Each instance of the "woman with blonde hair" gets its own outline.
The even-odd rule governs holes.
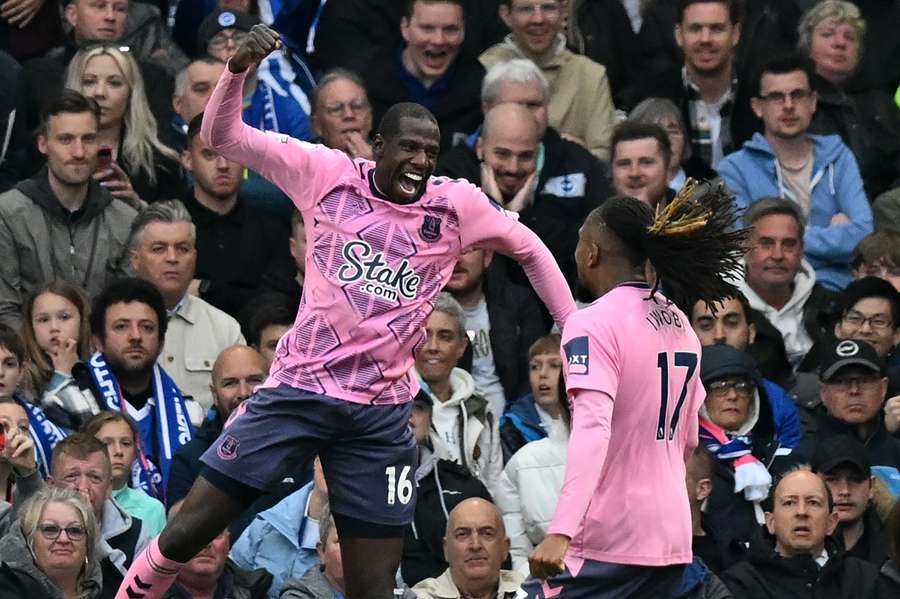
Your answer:
[[[76,53],[69,65],[66,80],[66,87],[75,90],[96,101],[102,110],[98,135],[100,150],[97,170],[94,177],[116,197],[126,201],[139,209],[146,203],[179,197],[183,190],[178,154],[159,140],[157,123],[150,110],[145,91],[144,81],[138,64],[126,47],[96,45],[83,48]]]
[[[98,528],[93,512],[82,495],[75,491],[54,487],[46,487],[39,491],[22,507],[17,524],[0,541],[0,598],[14,597],[21,598],[25,597],[47,599],[96,599],[102,591],[102,577],[100,565],[95,558],[94,549]]]

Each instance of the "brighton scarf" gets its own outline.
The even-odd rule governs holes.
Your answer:
[[[137,463],[133,466],[131,486],[140,488],[152,496],[164,501],[165,490],[173,457],[179,448],[189,442],[194,435],[187,413],[184,400],[179,389],[161,367],[153,365],[153,425],[138,445]],[[88,368],[96,386],[102,395],[101,407],[111,410],[123,411],[123,394],[118,382],[106,363],[102,354],[96,353],[89,359]]]
[[[699,436],[701,441],[717,460],[728,464],[734,469],[735,486],[734,493],[742,492],[748,501],[757,502],[761,501],[767,497],[772,480],[771,476],[766,468],[757,458],[752,455],[752,435],[746,434],[729,437],[722,428],[705,418],[701,417],[699,427]]]
[[[34,448],[37,465],[43,479],[49,476],[53,449],[58,442],[68,436],[68,432],[51,422],[40,407],[24,400],[20,395],[16,394],[13,399],[26,411],[29,423],[29,429],[34,444]]]

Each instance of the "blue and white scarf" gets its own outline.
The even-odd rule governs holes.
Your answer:
[[[188,417],[184,400],[178,387],[159,365],[153,364],[153,389],[154,403],[153,426],[146,432],[138,445],[138,455],[132,469],[131,486],[139,488],[161,501],[165,501],[165,490],[173,457],[179,448],[189,442],[193,436],[193,430]],[[102,397],[101,407],[111,410],[123,411],[123,394],[120,386],[101,353],[96,353],[90,359],[88,367],[94,382]]]
[[[50,473],[52,456],[52,452],[57,443],[68,436],[68,432],[51,422],[40,407],[24,400],[18,393],[14,397],[15,401],[26,411],[29,423],[29,429],[34,445],[34,449],[38,468],[42,478],[47,479]]]

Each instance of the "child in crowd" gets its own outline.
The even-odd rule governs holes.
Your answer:
[[[157,536],[165,526],[166,520],[165,508],[160,501],[152,497],[140,488],[131,486],[133,466],[135,459],[146,459],[136,448],[141,439],[134,421],[124,413],[115,411],[103,411],[89,420],[84,427],[84,432],[95,437],[106,445],[112,468],[112,497],[129,514],[140,519],[144,525],[144,529],[150,538]]]
[[[99,408],[94,401],[92,406],[91,396],[82,393],[76,380],[73,376],[73,367],[82,362],[86,362],[90,355],[89,305],[83,290],[69,283],[58,280],[39,286],[25,304],[22,331],[26,357],[23,375],[23,389],[45,412],[52,421],[62,427],[77,431]]]

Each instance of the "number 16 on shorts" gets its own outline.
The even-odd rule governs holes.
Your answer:
[[[413,483],[408,477],[412,468],[407,465],[402,467],[399,478],[397,476],[397,467],[391,465],[385,469],[385,473],[387,484],[387,505],[395,505],[397,500],[404,505],[408,504],[412,498],[414,489]]]

